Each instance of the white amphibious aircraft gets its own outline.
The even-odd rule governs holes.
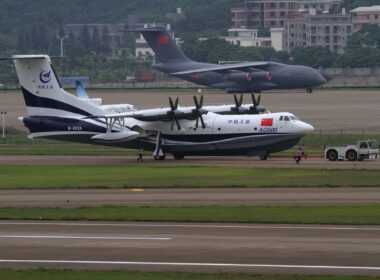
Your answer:
[[[119,113],[111,113],[100,106],[77,97],[67,92],[62,88],[52,67],[50,58],[46,55],[14,55],[13,59],[27,108],[28,116],[20,118],[30,131],[30,139],[38,137],[135,149],[141,148],[153,151],[154,159],[164,159],[167,153],[173,154],[175,159],[181,159],[185,156],[192,155],[235,155],[258,156],[262,159],[266,159],[269,154],[287,149],[297,144],[304,135],[313,130],[312,126],[300,120],[291,113],[263,113],[263,109],[259,104],[259,100],[253,99],[253,104],[242,105],[242,98],[235,97],[235,105],[211,106],[203,106],[203,96],[199,99],[194,97],[195,106],[189,107],[179,107],[178,98],[174,101],[169,97],[170,107],[144,110],[137,110],[132,107],[130,111]]]

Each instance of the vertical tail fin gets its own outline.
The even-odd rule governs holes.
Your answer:
[[[81,81],[77,80],[75,81],[76,89],[76,93],[79,98],[85,99],[89,99],[89,97],[82,84]]]
[[[157,57],[160,62],[164,63],[172,61],[190,61],[190,59],[184,55],[182,51],[177,45],[173,38],[169,33],[164,27],[145,27],[147,28],[136,29],[132,29],[132,31],[137,32],[141,32],[144,38],[155,53]]]
[[[103,110],[94,105],[83,101],[64,90],[61,85],[51,64],[50,56],[45,55],[14,55],[12,58],[14,62],[20,85],[23,93],[29,116],[55,116],[80,115],[84,116],[99,115],[103,114]]]

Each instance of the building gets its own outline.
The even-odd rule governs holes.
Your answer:
[[[271,39],[271,46],[277,51],[283,51],[284,45],[283,41],[284,35],[284,28],[272,28],[270,29]]]
[[[353,23],[350,15],[340,14],[324,14],[318,15],[313,13],[304,16],[302,19],[290,20],[286,21],[284,25],[284,39],[283,37],[284,50],[291,52],[296,46],[321,46],[329,49],[334,52],[341,53],[343,52],[348,38],[353,32]]]
[[[352,15],[354,24],[354,28],[356,31],[361,29],[363,25],[370,24],[375,24],[379,26],[380,28],[380,6],[372,6],[370,7],[359,7],[353,10],[351,10]]]
[[[258,37],[258,29],[236,28],[232,28],[227,30],[229,35],[225,37],[219,37],[235,45],[246,47],[271,47],[271,38],[269,37]]]
[[[183,13],[182,8],[177,8],[176,11],[176,13],[166,13],[166,18],[167,18],[174,21],[181,21],[186,19],[186,15]]]
[[[341,0],[245,0],[244,7],[231,9],[233,26],[237,28],[239,27],[256,28],[263,27],[268,28],[283,27],[286,20],[302,18],[305,13],[308,13],[309,9],[314,9],[317,14],[326,13],[326,12],[331,13],[340,9]]]

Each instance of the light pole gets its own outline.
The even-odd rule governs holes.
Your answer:
[[[2,117],[2,138],[4,142],[5,139],[5,115],[8,113],[5,111],[1,111],[0,113]]]
[[[60,37],[58,34],[56,37],[59,41],[60,39],[60,56],[62,59],[64,54],[63,47],[63,41],[69,37],[67,36]]]

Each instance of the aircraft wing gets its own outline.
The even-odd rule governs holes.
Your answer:
[[[242,63],[230,64],[222,65],[218,65],[202,68],[170,73],[173,75],[180,75],[193,74],[197,73],[214,71],[219,72],[223,72],[231,70],[239,70],[243,71],[245,70],[249,70],[249,68],[258,68],[266,66],[270,65],[269,64],[269,62],[246,62]]]
[[[85,118],[97,118],[112,119],[133,118],[137,120],[144,121],[170,121],[174,113],[176,119],[180,120],[183,119],[192,119],[196,118],[194,111],[195,107],[180,107],[173,111],[169,108],[150,109],[144,110],[138,110],[131,112],[111,114],[107,114],[99,116],[95,116],[87,117]]]

